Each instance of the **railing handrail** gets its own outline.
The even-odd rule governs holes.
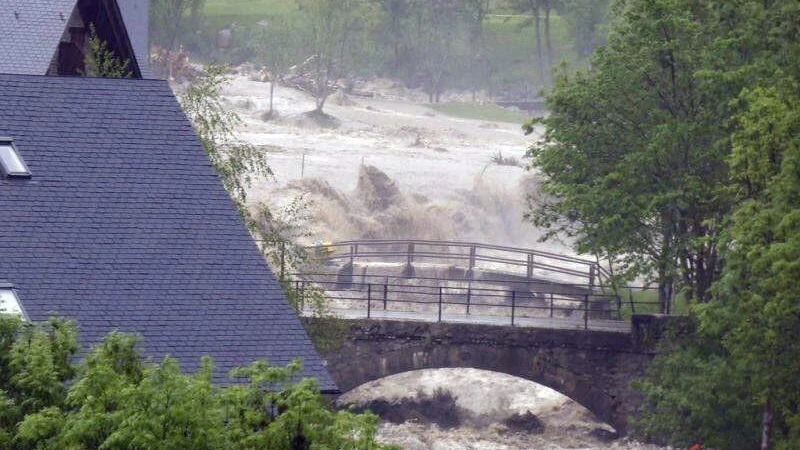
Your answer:
[[[534,249],[504,246],[466,241],[438,241],[432,240],[400,239],[396,240],[390,239],[366,239],[362,240],[351,240],[308,246],[313,248],[348,247],[352,245],[403,245],[414,244],[444,247],[454,247],[484,249],[510,252],[513,253],[530,254],[589,266],[593,265],[597,265],[597,262],[582,258],[570,256]]]
[[[325,253],[328,260],[346,259],[350,260],[372,258],[377,259],[398,258],[405,257],[410,265],[414,259],[440,259],[469,261],[469,270],[474,269],[477,262],[488,262],[526,268],[527,278],[533,278],[533,271],[537,270],[571,276],[588,278],[590,284],[599,284],[610,279],[610,274],[597,262],[577,257],[567,256],[545,251],[471,242],[406,239],[366,239],[364,240],[352,240],[316,245],[306,248]],[[463,249],[468,251],[458,252],[453,249]],[[498,252],[502,254],[487,254],[487,252]],[[584,270],[570,266],[582,266]]]
[[[410,284],[389,283],[403,277],[374,276],[382,280],[376,282],[338,279],[338,274],[301,274],[302,279],[294,278],[293,283],[300,294],[301,303],[308,286],[312,285],[325,292],[337,295],[328,298],[366,304],[366,317],[372,317],[375,302],[390,314],[408,314],[425,319],[443,321],[443,308],[466,308],[465,317],[470,317],[470,309],[485,308],[475,317],[495,321],[509,318],[512,326],[523,321],[539,320],[549,315],[549,319],[573,324],[577,318],[584,329],[590,329],[590,323],[597,321],[603,326],[623,322],[623,299],[618,294],[603,292],[557,292],[544,289],[522,290],[512,288],[486,288],[467,286],[421,286]],[[417,308],[415,311],[388,309],[388,305],[402,305]],[[352,309],[353,302],[344,309],[354,313],[362,308]],[[641,302],[637,304],[657,304],[657,302]],[[400,298],[389,298],[389,293]],[[453,280],[463,284],[465,280]],[[545,311],[544,316],[536,311]],[[420,312],[419,308],[429,308]],[[560,317],[553,317],[557,312]],[[345,296],[338,295],[345,292]]]

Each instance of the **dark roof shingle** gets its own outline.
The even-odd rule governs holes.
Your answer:
[[[95,343],[111,330],[141,333],[147,354],[157,359],[167,354],[177,357],[186,369],[193,370],[202,355],[211,355],[218,367],[217,380],[221,380],[230,368],[263,358],[280,365],[299,357],[304,360],[305,374],[318,378],[323,389],[335,388],[327,371],[239,217],[166,82],[155,80],[123,80],[12,75],[0,75],[0,136],[10,136],[32,172],[30,180],[0,178],[0,256],[0,278],[13,283],[30,318],[41,321],[53,313],[77,319],[85,343]]]
[[[0,73],[45,75],[58,47],[59,41],[65,30],[77,0],[0,0]]]

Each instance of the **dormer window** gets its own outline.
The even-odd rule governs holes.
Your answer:
[[[23,309],[12,285],[3,281],[0,281],[0,315],[16,315],[25,318],[24,310]]]
[[[27,178],[31,176],[31,173],[13,143],[13,140],[9,138],[0,138],[0,169],[5,177],[20,177]]]

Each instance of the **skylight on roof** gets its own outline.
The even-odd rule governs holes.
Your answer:
[[[28,168],[14,146],[13,141],[9,138],[0,138],[0,168],[6,177],[30,177],[30,172]]]
[[[8,314],[22,316],[24,319],[25,315],[21,305],[14,289],[12,285],[0,282],[0,315]]]

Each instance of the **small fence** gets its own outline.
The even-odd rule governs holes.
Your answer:
[[[307,298],[315,292],[324,294],[326,310],[343,318],[374,318],[502,325],[529,327],[584,329],[627,332],[631,328],[627,317],[634,307],[649,307],[649,302],[634,302],[632,296],[627,303],[622,296],[604,293],[595,293],[586,286],[575,285],[573,290],[550,290],[542,290],[540,285],[529,286],[521,283],[503,289],[460,280],[447,280],[435,278],[412,278],[378,276],[342,281],[339,274],[304,274],[290,275],[299,300],[301,312],[308,312]]]
[[[392,263],[404,263],[410,266],[416,262],[430,262],[440,264],[460,264],[470,274],[479,269],[520,276],[529,279],[537,278],[553,279],[580,284],[587,284],[592,287],[607,284],[611,276],[600,264],[589,260],[535,250],[474,243],[439,241],[411,240],[360,240],[340,242],[311,247],[311,251],[330,261],[345,260],[352,264],[357,261]]]

